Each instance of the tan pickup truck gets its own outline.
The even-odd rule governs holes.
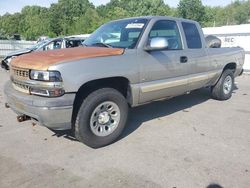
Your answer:
[[[194,21],[169,17],[159,17],[143,17],[123,19],[105,24],[98,29],[84,42],[85,46],[71,49],[64,49],[45,52],[37,52],[20,56],[11,61],[10,80],[5,86],[6,105],[11,107],[17,114],[20,121],[30,118],[49,128],[58,130],[67,129],[72,129],[77,139],[91,147],[96,148],[110,144],[118,138],[125,127],[129,108],[162,99],[178,96],[203,87],[210,87],[213,99],[226,100],[231,97],[234,86],[234,78],[242,73],[245,53],[242,48],[208,48],[199,24]]]

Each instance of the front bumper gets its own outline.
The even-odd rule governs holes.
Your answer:
[[[55,130],[65,130],[71,128],[71,121],[73,109],[73,105],[75,97],[75,94],[66,94],[60,97],[56,98],[49,98],[30,95],[20,92],[14,89],[10,81],[5,84],[4,90],[6,101],[10,108],[14,111],[19,115],[25,115],[30,117],[38,121],[42,125]]]

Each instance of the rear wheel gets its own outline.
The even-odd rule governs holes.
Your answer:
[[[217,83],[216,85],[211,88],[212,97],[215,99],[220,100],[229,100],[227,99],[231,98],[234,85],[234,75],[232,70],[228,69],[223,72],[221,77]]]
[[[128,105],[125,98],[121,93],[114,89],[110,88],[103,88],[95,91],[88,95],[83,101],[77,115],[75,125],[75,135],[78,140],[93,148],[98,148],[109,144],[115,141],[119,137],[123,130],[125,126],[127,118],[128,112]]]

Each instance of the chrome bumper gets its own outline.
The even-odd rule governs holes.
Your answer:
[[[42,125],[55,130],[63,130],[71,128],[71,121],[73,109],[73,105],[75,94],[66,94],[60,97],[56,98],[49,98],[30,95],[20,92],[14,89],[10,81],[5,84],[4,90],[6,102],[14,112],[15,112],[19,115],[25,115],[30,117],[38,121]]]

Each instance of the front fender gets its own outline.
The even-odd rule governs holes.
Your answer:
[[[117,77],[123,77],[128,79],[131,84],[135,84],[139,82],[139,66],[136,60],[136,55],[135,50],[131,50],[130,53],[125,53],[122,55],[115,56],[101,57],[85,59],[78,60],[71,62],[63,62],[49,67],[49,70],[55,70],[60,71],[63,80],[64,88],[66,92],[77,92],[80,87],[84,84],[90,81],[104,78]]]

